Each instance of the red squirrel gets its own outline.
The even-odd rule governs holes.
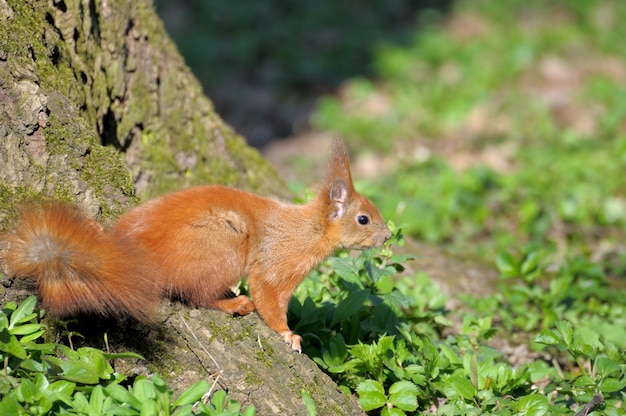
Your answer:
[[[301,351],[301,337],[289,329],[286,316],[288,303],[297,286],[319,262],[339,248],[364,249],[380,246],[392,235],[374,203],[354,190],[345,144],[337,138],[333,144],[330,157],[317,196],[305,205],[290,204],[219,185],[199,186],[175,192],[139,205],[124,215],[108,230],[67,204],[53,203],[24,209],[16,226],[3,236],[5,251],[2,258],[11,275],[35,278],[43,307],[52,314],[62,317],[83,313],[95,313],[108,316],[130,316],[142,322],[152,322],[158,301],[165,296],[185,300],[197,306],[217,309],[233,314],[245,315],[256,310],[267,325],[281,335],[294,350]],[[251,299],[243,295],[233,297],[230,288],[243,277],[247,277]]]

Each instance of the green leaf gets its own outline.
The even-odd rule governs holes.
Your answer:
[[[554,298],[559,299],[563,297],[563,294],[567,292],[572,283],[573,278],[571,275],[567,275],[558,278],[550,282],[550,295]]]
[[[167,385],[160,375],[159,373],[155,373],[151,378],[152,382],[159,392],[167,392],[168,390]]]
[[[515,260],[511,254],[507,252],[503,252],[498,255],[496,259],[496,265],[500,273],[505,277],[514,277],[518,274],[517,271],[517,265]]]
[[[192,404],[199,400],[205,393],[209,391],[211,385],[205,380],[200,380],[184,391],[178,399],[173,403],[173,407],[178,407],[183,406],[188,404]]]
[[[7,316],[14,312],[17,308],[17,303],[14,301],[8,301],[4,306],[2,310],[3,315]]]
[[[403,378],[407,378],[417,385],[424,385],[426,378],[425,373],[425,369],[423,366],[416,364],[410,364],[404,368],[406,376]]]
[[[341,258],[333,257],[333,262],[332,266],[335,271],[344,279],[349,282],[359,284],[357,285],[362,285],[360,281],[359,274],[359,268],[354,264],[355,260],[351,258]]]
[[[553,331],[548,329],[543,329],[537,337],[535,337],[534,342],[546,345],[559,345],[560,343],[559,337]]]
[[[438,346],[441,350],[442,355],[446,357],[450,362],[452,364],[461,364],[461,360],[457,352],[450,347],[449,345],[443,343]]]
[[[76,387],[76,384],[72,382],[64,380],[58,380],[48,385],[48,390],[58,393],[67,395],[71,395],[74,391]]]
[[[20,343],[25,344],[31,341],[33,341],[41,337],[45,331],[43,329],[36,332],[34,332],[28,335],[22,336],[20,339]]]
[[[457,373],[449,377],[446,382],[458,395],[467,400],[471,400],[475,394],[475,389],[472,383],[467,377]]]
[[[14,335],[27,335],[35,332],[41,329],[41,325],[39,324],[23,324],[25,325],[21,325],[14,327],[15,328],[9,330],[10,333]],[[24,342],[23,339],[22,342]]]
[[[89,400],[89,415],[102,415],[104,408],[104,402],[106,397],[104,393],[102,386],[98,385],[93,388],[90,395]]]
[[[14,335],[10,334],[8,330],[6,329],[0,332],[0,351],[4,352],[10,355],[20,359],[26,359],[27,355],[26,351],[22,345]]]
[[[25,378],[21,380],[21,384],[17,387],[16,391],[16,395],[20,402],[33,403],[38,395],[38,390],[34,382]]]
[[[396,314],[395,308],[389,305],[395,305],[390,301],[391,295],[387,295],[384,302],[381,303],[372,307],[368,312],[370,316],[370,330],[379,333],[391,333],[395,332],[398,325],[399,318]],[[357,325],[359,330],[361,325]]]
[[[478,382],[479,377],[478,370],[477,358],[476,354],[471,354],[470,356],[469,369],[470,380],[476,391],[479,389]]]
[[[144,400],[140,403],[142,403],[140,412],[140,416],[152,416],[157,415],[159,414],[158,407],[155,401],[153,400]]]
[[[164,381],[160,378],[159,374],[153,374],[152,379],[153,385],[156,392],[156,399],[161,409],[170,409],[173,407],[171,403],[172,396],[172,392],[168,388]]]
[[[358,312],[363,306],[370,293],[369,289],[363,289],[350,293],[347,298],[338,303],[330,326],[332,327],[338,323],[348,319],[354,314]]]
[[[518,411],[523,415],[534,416],[538,416],[548,414],[549,406],[549,402],[547,398],[542,395],[538,394],[529,394],[531,395],[524,396],[519,399],[516,406]]]
[[[316,408],[315,403],[308,392],[302,388],[301,392],[301,396],[308,414],[306,415],[311,416],[316,416]]]
[[[117,384],[111,384],[105,388],[105,392],[117,402],[120,404],[127,404],[136,410],[141,409],[141,402],[130,392],[125,388]]]
[[[537,270],[540,258],[538,251],[532,251],[525,256],[520,268],[521,274],[524,276],[529,276]]]
[[[357,385],[357,392],[359,396],[359,402],[364,411],[368,411],[379,408],[384,406],[387,402],[383,386],[378,382],[374,380],[365,380]]]
[[[602,355],[597,357],[594,365],[597,373],[601,378],[607,377],[616,372],[620,370],[620,367],[618,363],[604,355]]]
[[[224,411],[225,407],[227,393],[223,390],[219,390],[215,392],[214,391],[211,401],[217,412],[221,412]]]
[[[411,382],[407,381],[398,381],[390,386],[389,391],[389,401],[393,406],[406,411],[415,411],[418,405],[417,396],[419,390],[417,386]]]
[[[111,353],[105,353],[101,351],[97,350],[101,353],[102,353],[103,357],[109,360],[114,359],[128,359],[126,358],[134,359],[145,360],[145,358],[139,354],[133,352]]]
[[[570,351],[577,355],[581,354],[588,358],[592,360],[595,359],[598,352],[594,347],[588,344],[585,344],[573,343]],[[589,340],[585,340],[585,342],[590,342]]]
[[[95,348],[87,347],[82,347],[76,351],[78,359],[89,364],[98,377],[104,379],[108,379],[113,372],[111,367],[106,358],[104,352]]]
[[[111,406],[107,409],[107,413],[112,415],[119,416],[136,416],[140,415],[140,410],[135,408],[130,408],[126,406]]]
[[[377,294],[384,295],[390,293],[393,289],[395,285],[395,282],[394,278],[390,275],[384,275],[377,281],[375,285],[377,290]]]
[[[383,274],[383,271],[375,264],[370,260],[366,260],[364,265],[364,269],[367,273],[370,278],[373,282],[377,282]],[[364,256],[367,254],[363,253],[361,254]]]
[[[43,373],[36,373],[32,379],[34,381],[36,388],[40,391],[44,391],[48,394],[48,388],[50,384],[48,380]]]
[[[565,347],[569,348],[571,346],[573,339],[573,329],[571,324],[567,321],[562,320],[556,322],[556,327],[560,334],[562,342],[564,343]]]
[[[23,303],[19,305],[15,311],[11,314],[9,322],[9,329],[13,329],[15,325],[21,322],[24,318],[28,317],[27,321],[37,316],[32,313],[36,304],[36,296],[29,296]]]
[[[348,356],[348,353],[342,336],[339,333],[336,338],[332,339],[329,344],[329,350],[323,348],[323,358],[324,366],[332,373],[340,373],[345,372],[345,361]]]
[[[53,391],[52,396],[58,401],[63,403],[70,408],[74,408],[78,409],[76,397],[79,393],[73,394],[74,393],[73,389],[67,393],[63,391]],[[86,403],[83,409],[87,409]],[[61,381],[65,382],[64,380]]]
[[[89,414],[89,403],[86,397],[83,393],[79,391],[74,394],[70,402],[72,407],[79,412]]]
[[[28,414],[25,409],[24,409],[16,398],[12,396],[4,396],[0,402],[0,415],[26,415]]]
[[[626,387],[626,380],[621,380],[613,378],[605,378],[600,384],[600,391],[604,393],[611,393],[621,391]]]
[[[384,407],[379,415],[384,416],[406,416],[405,412],[401,410],[396,408],[392,408]]]
[[[588,376],[584,375],[579,375],[581,376],[577,377],[573,384],[574,387],[591,387],[596,385],[595,380]]]
[[[255,416],[256,414],[256,408],[252,405],[251,405],[247,407],[242,414],[242,416]],[[315,416],[315,413],[311,414],[308,415],[310,416]],[[309,410],[308,407],[307,410]]]
[[[139,400],[143,402],[154,399],[156,396],[156,390],[154,385],[151,381],[144,378],[138,378],[133,385],[133,393]]]
[[[98,384],[99,380],[98,372],[96,370],[93,364],[75,360],[63,361],[59,364],[63,370],[61,377],[66,380],[84,384]]]

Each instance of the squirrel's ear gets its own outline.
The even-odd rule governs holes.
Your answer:
[[[329,219],[334,220],[341,218],[345,213],[348,202],[349,192],[347,184],[342,180],[336,180],[332,185],[329,190],[329,197],[331,206],[331,210],[329,214]]]
[[[340,179],[340,178],[345,180],[347,186],[352,186],[352,181],[349,161],[347,149],[344,142],[339,138],[335,138],[332,145],[331,152],[331,156],[329,159],[329,164],[327,167],[327,174],[335,180]]]

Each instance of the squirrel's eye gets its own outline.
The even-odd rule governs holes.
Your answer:
[[[369,218],[365,215],[359,215],[357,218],[358,223],[362,225],[365,225],[369,224]]]

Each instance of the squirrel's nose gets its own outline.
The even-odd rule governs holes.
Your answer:
[[[386,231],[384,237],[384,242],[385,242],[391,238],[393,234],[392,234],[391,230],[387,227],[386,226]]]

